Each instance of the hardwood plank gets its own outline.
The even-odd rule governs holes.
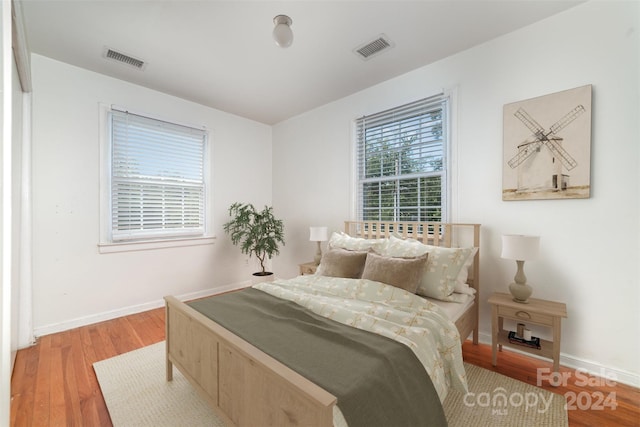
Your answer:
[[[129,321],[128,322],[129,317],[124,318],[120,318],[112,320],[109,330],[109,336],[118,355],[134,350],[143,346],[143,342],[139,337]]]
[[[162,319],[150,312],[144,312],[137,316],[128,319],[132,326],[138,333],[139,338],[142,340],[144,346],[152,345],[158,342],[157,336],[164,336],[164,330],[165,326],[164,322],[164,318]]]
[[[64,380],[64,393],[66,426],[73,426],[78,425],[78,421],[82,419],[81,406],[81,399],[79,393],[79,382],[74,363],[74,358],[72,348],[72,335],[70,332],[69,341],[69,345],[61,347],[62,369]]]
[[[126,317],[126,320],[132,330],[137,331],[137,337],[139,341],[141,346],[147,346],[151,344],[149,337],[149,329],[153,328],[154,324],[149,315],[145,312]]]
[[[49,416],[49,425],[54,426],[63,426],[67,424],[64,389],[65,387],[65,381],[62,364],[62,352],[60,344],[61,335],[57,335],[52,338],[52,343],[50,359],[50,376],[49,405],[50,409]]]
[[[35,404],[35,387],[37,376],[39,357],[38,349],[35,345],[17,353],[11,387],[12,393],[12,399],[17,399],[17,403],[14,410],[11,413],[10,421],[11,425],[16,425],[16,419],[25,420],[26,425],[32,425],[33,421],[33,408]]]
[[[157,309],[56,334],[40,337],[36,345],[18,351],[11,389],[11,426],[81,425],[110,427],[112,424],[92,366],[94,362],[164,340],[165,313],[163,308]],[[597,393],[615,393],[616,409],[593,410],[577,408],[568,412],[570,427],[589,426],[640,426],[640,390],[623,384],[608,386],[594,376],[591,384],[580,386],[574,380],[556,388],[544,382],[541,387],[552,392],[561,394],[572,393],[593,396]],[[468,341],[463,344],[463,353],[465,361],[533,385],[537,382],[537,368],[552,368],[552,363],[506,350],[498,353],[498,363],[496,367],[491,366],[491,348],[487,345],[474,345]],[[561,366],[560,371],[573,375],[574,370]],[[59,392],[63,395],[62,400],[54,395]]]
[[[50,424],[50,404],[49,399],[50,393],[51,371],[51,336],[44,336],[38,341],[37,346],[39,353],[39,361],[37,369],[37,377],[35,385],[35,389],[33,411],[33,426],[46,426]],[[19,426],[19,420],[16,420],[17,424]],[[19,352],[24,351],[19,349]]]
[[[83,342],[80,329],[75,329],[71,331],[71,351],[69,363],[73,366],[74,370],[77,389],[77,393],[79,408],[78,408],[80,415],[79,419],[84,420],[91,421],[91,425],[96,425],[99,421],[94,403],[95,395],[94,391],[98,381],[91,382],[90,378],[90,374],[84,357]]]
[[[91,334],[92,328],[88,327],[80,328],[79,329],[82,346],[82,356],[87,374],[88,386],[92,392],[88,398],[87,409],[92,414],[87,419],[86,425],[110,426],[112,423],[103,397],[93,367],[93,363],[99,361],[95,351]]]
[[[100,323],[92,332],[92,339],[98,360],[102,360],[113,357],[119,354],[116,350],[110,337],[110,332],[112,321],[108,321]]]

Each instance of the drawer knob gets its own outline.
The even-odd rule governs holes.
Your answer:
[[[531,319],[531,315],[528,312],[524,311],[518,311],[517,313],[516,311],[516,316],[522,318]]]

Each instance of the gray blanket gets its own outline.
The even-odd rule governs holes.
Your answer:
[[[189,303],[189,305],[337,397],[338,405],[350,427],[433,426],[447,426],[442,406],[430,378],[413,352],[406,346],[388,338],[344,325],[315,314],[292,302],[286,301],[257,290],[249,288],[241,291],[208,298]]]

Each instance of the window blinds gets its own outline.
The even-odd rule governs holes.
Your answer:
[[[444,198],[446,158],[446,127],[447,98],[442,93],[434,96],[375,114],[359,118],[356,123],[357,165],[358,182],[357,197],[358,218],[365,220],[407,221],[441,221],[444,215]]]
[[[204,166],[206,135],[204,130],[191,128],[129,113],[112,110],[110,114],[111,138],[111,227],[112,241],[192,235],[203,235],[205,230],[205,178]]]

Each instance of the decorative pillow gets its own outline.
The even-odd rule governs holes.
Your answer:
[[[350,250],[361,251],[367,251],[376,245],[382,242],[387,239],[368,239],[353,237],[343,232],[337,233],[338,232],[333,232],[329,241],[329,248],[341,248]]]
[[[375,246],[376,252],[383,256],[400,257],[406,258],[413,257],[417,257],[426,254],[432,246],[425,245],[418,241],[413,239],[404,239],[391,235],[389,239],[386,239]]]
[[[479,249],[474,247],[472,252],[469,255],[466,261],[457,278],[456,283],[454,287],[454,292],[459,293],[471,295],[475,295],[476,289],[473,288],[466,283],[468,278],[469,268],[473,262],[475,256],[478,250]]]
[[[429,263],[425,270],[425,274],[417,292],[419,294],[446,301],[451,301],[456,299],[451,297],[456,285],[460,283],[461,271],[465,269],[464,276],[468,274],[467,270],[472,261],[477,249],[473,247],[465,248],[454,248],[438,247],[432,246],[429,252]]]
[[[401,239],[391,235],[388,241],[378,247],[378,252],[386,256],[404,257],[417,256],[425,253],[429,254],[424,274],[416,293],[425,296],[445,301],[456,301],[460,299],[452,295],[457,285],[459,289],[465,291],[459,293],[469,293],[469,287],[465,288],[463,285],[467,278],[469,268],[477,251],[476,247],[462,248],[450,248],[428,245],[412,239]]]
[[[370,251],[367,255],[362,278],[377,281],[397,287],[415,293],[422,278],[427,260],[427,254],[413,258],[408,258],[388,257],[382,256]]]
[[[316,274],[324,276],[348,278],[360,278],[362,274],[367,256],[367,252],[359,251],[353,251],[337,248],[325,252],[322,257],[321,262],[317,270]]]

